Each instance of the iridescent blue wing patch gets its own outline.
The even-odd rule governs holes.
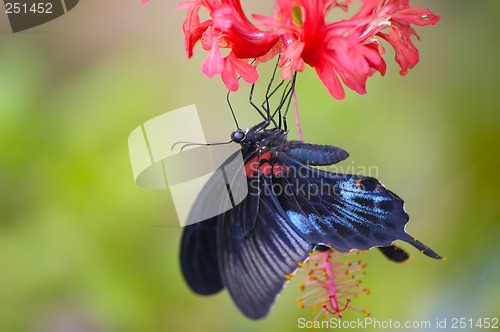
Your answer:
[[[395,240],[402,240],[411,244],[425,254],[433,258],[442,259],[437,253],[406,233],[404,228],[410,218],[404,210],[404,203],[402,199],[387,189],[375,178],[352,175],[346,175],[329,172],[306,166],[285,154],[279,157],[279,161],[289,166],[285,176],[272,179],[280,187],[291,188],[289,194],[276,196],[280,204],[286,212],[289,222],[307,239],[309,243],[326,245],[340,252],[345,252],[353,249],[364,250],[376,247],[383,247],[390,246]]]

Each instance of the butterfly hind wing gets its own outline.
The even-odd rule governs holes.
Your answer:
[[[228,157],[220,167],[214,172],[198,195],[187,219],[188,225],[184,227],[181,241],[180,262],[182,272],[187,283],[194,292],[203,295],[213,294],[224,288],[219,271],[218,242],[217,234],[220,221],[224,219],[225,211],[233,207],[235,203],[240,203],[248,192],[246,177],[242,178],[243,170],[238,158],[242,154],[238,151]],[[253,207],[247,206],[247,220],[252,220],[255,213]],[[215,149],[211,152],[222,154],[225,150],[221,151]]]
[[[217,228],[217,218],[211,219],[184,227],[181,242],[180,259],[181,269],[185,279],[191,289],[195,292],[201,295],[208,295],[216,293],[224,288],[219,271],[218,250],[216,238]]]
[[[287,165],[286,176],[276,179],[281,181],[281,186],[292,188],[293,194],[280,197],[280,204],[286,212],[289,222],[303,234],[305,234],[310,243],[322,243],[342,253],[353,249],[366,250],[375,247],[390,247],[395,240],[402,240],[411,244],[429,257],[440,259],[443,258],[419,241],[406,233],[405,226],[410,219],[404,208],[404,201],[385,187],[376,178],[353,175],[347,175],[328,172],[307,166],[285,154],[280,157],[279,163]]]
[[[286,213],[281,207],[276,197],[269,189],[269,178],[256,181],[249,186],[258,184],[261,189],[260,195],[249,195],[243,203],[243,207],[238,206],[224,215],[224,219],[219,230],[219,258],[222,281],[236,305],[246,316],[252,319],[260,319],[267,315],[283,287],[297,269],[300,263],[306,259],[314,247],[304,240],[286,220]],[[249,203],[250,200],[258,200],[257,214],[255,221],[242,225],[240,221],[245,219],[245,206],[256,206],[256,203]]]
[[[394,245],[390,245],[392,246],[382,247],[377,248],[390,260],[397,263],[401,263],[406,262],[409,258],[410,257],[408,253],[404,250]]]

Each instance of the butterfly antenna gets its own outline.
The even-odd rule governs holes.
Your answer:
[[[173,144],[171,148],[172,152],[177,144],[184,144],[180,149],[181,154],[186,147],[198,145],[199,146],[212,146],[223,145],[228,144],[233,142],[233,140],[230,140],[225,142],[209,143],[200,143],[183,141],[179,141]]]

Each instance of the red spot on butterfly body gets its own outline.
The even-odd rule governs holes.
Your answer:
[[[260,173],[268,176],[272,175],[278,177],[283,176],[283,170],[288,168],[286,165],[276,163],[272,164],[270,163],[271,153],[268,151],[260,155],[257,155],[245,163],[245,173],[247,177],[252,177]]]

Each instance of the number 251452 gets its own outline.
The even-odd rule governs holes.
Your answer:
[[[38,14],[52,14],[52,3],[46,3],[40,2],[42,3],[34,3],[30,5],[25,3],[6,3],[5,6],[7,14],[25,14],[29,13]]]

